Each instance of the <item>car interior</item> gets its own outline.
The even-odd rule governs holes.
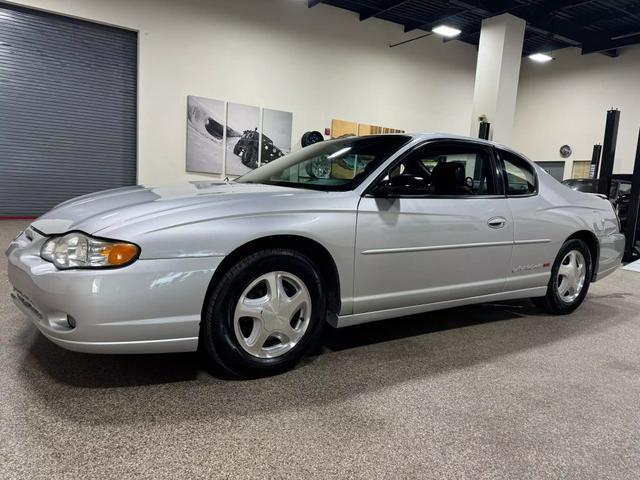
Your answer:
[[[474,151],[467,148],[456,148],[436,149],[427,148],[417,152],[393,169],[386,180],[388,185],[395,194],[412,195],[457,196],[478,195],[489,195],[494,193],[494,186],[492,181],[489,157],[482,151]]]

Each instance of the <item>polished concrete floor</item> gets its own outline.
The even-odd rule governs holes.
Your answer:
[[[640,478],[640,274],[621,271],[594,286],[581,310],[567,317],[544,317],[527,302],[475,306],[327,332],[321,351],[290,373],[264,380],[235,382],[219,380],[203,370],[195,354],[140,356],[93,356],[65,351],[48,342],[10,302],[4,255],[0,261],[0,478],[290,478],[414,478],[595,479]],[[0,221],[0,245],[5,246],[24,222]]]

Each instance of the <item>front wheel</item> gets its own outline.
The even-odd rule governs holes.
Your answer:
[[[583,240],[573,239],[566,242],[560,250],[553,265],[546,295],[542,297],[533,299],[537,306],[547,313],[559,315],[571,313],[580,306],[587,294],[590,283],[592,268],[592,260],[589,248]]]
[[[321,280],[316,268],[309,259],[295,251],[283,249],[271,249],[255,253],[240,261],[224,274],[206,301],[201,326],[200,347],[217,368],[236,378],[247,378],[273,375],[291,368],[306,354],[318,339],[324,326],[326,315],[326,303]]]

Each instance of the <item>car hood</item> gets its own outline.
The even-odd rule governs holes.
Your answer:
[[[158,187],[136,186],[104,191],[75,198],[58,205],[32,223],[32,227],[47,235],[59,234],[74,230],[80,230],[91,234],[95,234],[107,228],[133,223],[162,215],[178,215],[181,221],[198,220],[205,214],[209,218],[226,215],[230,210],[237,211],[245,204],[247,211],[257,212],[268,207],[267,197],[301,195],[319,192],[301,189],[267,185],[227,182],[196,181],[183,184]]]

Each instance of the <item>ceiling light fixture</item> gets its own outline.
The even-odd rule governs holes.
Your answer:
[[[441,25],[432,29],[432,32],[437,34],[448,38],[452,38],[458,36],[461,32],[461,30],[456,28],[445,25]]]
[[[537,53],[529,55],[529,58],[534,61],[540,63],[545,63],[555,59],[553,57],[547,54],[543,53]]]

